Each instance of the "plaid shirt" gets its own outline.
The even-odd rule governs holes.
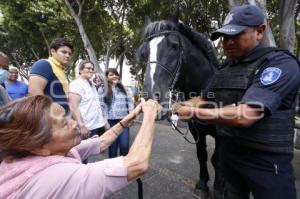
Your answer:
[[[113,94],[112,103],[109,105],[104,102],[104,90],[103,88],[99,88],[98,91],[100,97],[101,107],[105,118],[110,119],[121,119],[125,117],[132,109],[133,111],[134,106],[133,102],[130,96],[126,95],[122,92],[121,92],[119,88],[115,87],[112,87]]]

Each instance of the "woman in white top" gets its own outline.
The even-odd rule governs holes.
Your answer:
[[[94,73],[94,64],[90,61],[83,61],[79,67],[79,77],[75,80],[70,83],[69,90],[69,97],[70,109],[73,115],[76,119],[82,131],[90,131],[90,137],[96,135],[100,135],[104,132],[105,120],[103,116],[100,104],[99,96],[95,86],[94,86],[90,80]]]

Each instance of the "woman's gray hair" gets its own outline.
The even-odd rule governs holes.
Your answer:
[[[92,61],[88,60],[84,60],[80,62],[78,69],[79,71],[83,70],[85,66],[87,63],[91,63],[93,66],[94,68],[94,65]]]
[[[82,71],[87,63],[91,63],[93,66],[94,68],[94,65],[92,61],[88,60],[84,60],[80,62],[79,65],[78,69],[78,73],[80,76],[80,71]]]
[[[9,72],[11,70],[17,70],[15,71],[19,72],[19,69],[18,68],[14,66],[10,66],[9,68]]]

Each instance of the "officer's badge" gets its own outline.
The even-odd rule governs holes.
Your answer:
[[[277,81],[280,77],[282,72],[281,69],[274,67],[268,67],[270,68],[266,68],[262,73],[260,79],[262,84],[265,85],[269,85]]]

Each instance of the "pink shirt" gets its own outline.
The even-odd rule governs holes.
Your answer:
[[[128,185],[127,176],[127,169],[124,165],[122,156],[117,158],[109,159],[102,161],[87,164],[65,163],[58,163],[47,168],[37,174],[29,180],[19,191],[16,198],[28,199],[37,198],[61,198],[76,199],[80,198],[99,199],[104,198]],[[89,139],[81,142],[81,144],[75,147],[82,159],[86,159],[88,156],[100,153],[100,142],[98,137],[93,139]]]

